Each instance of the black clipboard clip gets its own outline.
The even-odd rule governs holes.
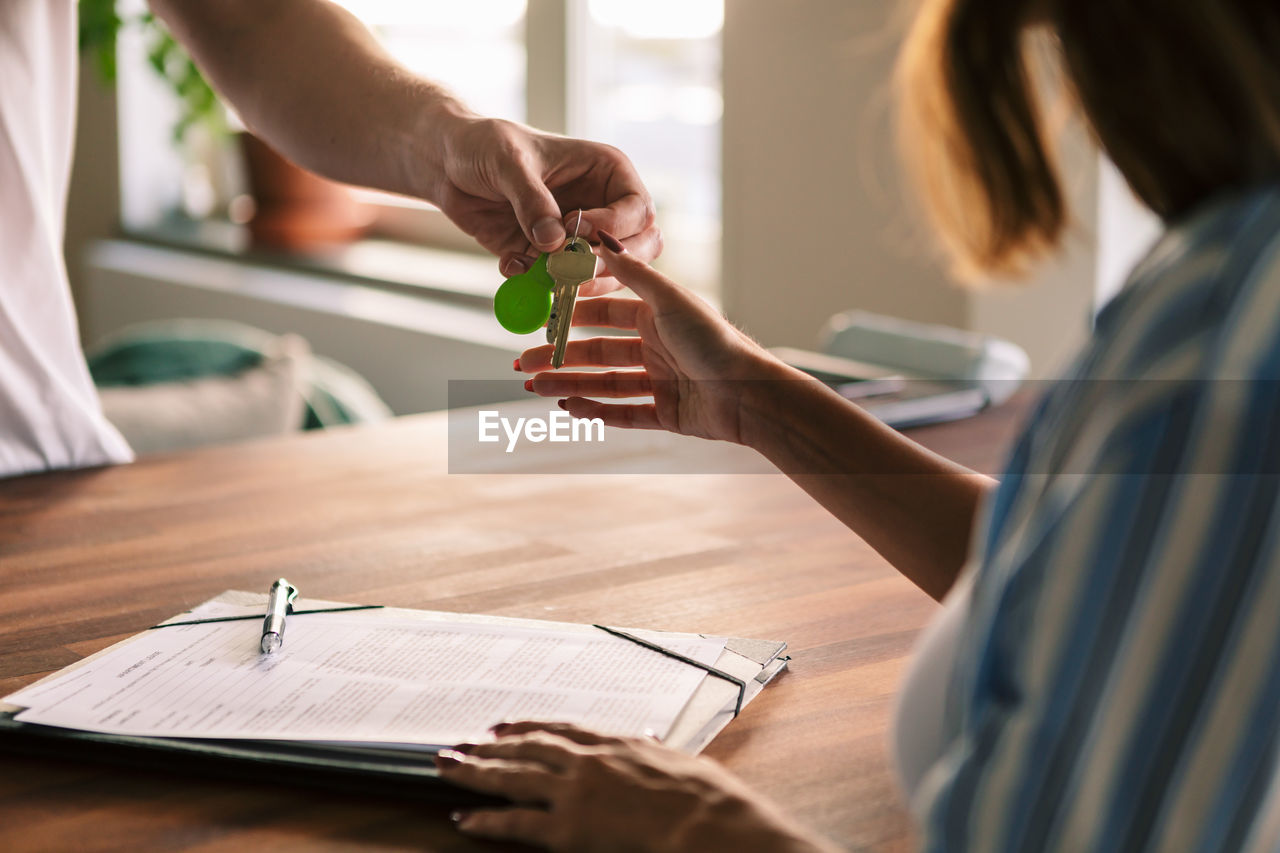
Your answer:
[[[592,626],[612,635],[629,641],[666,656],[703,670],[713,676],[730,682],[738,687],[738,695],[734,710],[735,719],[740,713],[745,699],[746,681],[724,671],[639,637],[599,624],[593,624]]]

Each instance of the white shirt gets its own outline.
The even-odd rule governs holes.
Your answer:
[[[899,785],[908,803],[913,801],[929,769],[943,757],[948,744],[955,733],[948,728],[945,711],[949,678],[957,663],[956,657],[971,604],[973,573],[971,565],[958,579],[943,601],[941,608],[920,635],[896,701],[893,730],[893,757]]]
[[[104,417],[79,344],[77,324],[62,254],[66,201],[72,157],[77,74],[76,11],[74,0],[3,0],[0,4],[0,477],[55,468],[80,467],[130,461],[133,455],[124,439]]]

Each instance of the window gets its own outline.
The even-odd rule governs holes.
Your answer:
[[[655,198],[667,246],[660,263],[687,284],[710,292],[718,280],[720,236],[721,31],[724,0],[590,0],[569,51],[583,63],[582,72],[573,75],[575,92],[569,113],[571,133],[616,145],[632,158]]]
[[[527,122],[527,0],[415,0],[336,0],[374,32],[391,55],[412,71],[445,85],[478,113]],[[372,233],[381,237],[472,252],[480,251],[478,246],[435,207],[421,200],[372,191],[361,191],[364,200],[379,206]]]
[[[410,70],[448,86],[477,112],[525,121],[526,54],[525,39],[526,0],[348,0],[337,1],[377,34],[387,51]]]

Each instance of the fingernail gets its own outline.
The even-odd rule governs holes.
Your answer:
[[[567,410],[568,408],[567,403],[567,399],[558,400],[557,405],[562,409]]]
[[[469,816],[469,813],[461,810],[455,810],[450,813],[449,820],[455,824],[459,824]]]
[[[616,254],[626,253],[626,248],[612,235],[604,230],[598,231],[600,240],[604,245],[608,249]]]
[[[490,731],[499,734],[511,728],[512,724],[509,722],[500,722],[490,727]]]
[[[530,268],[532,264],[531,260],[523,256],[517,256],[508,260],[503,267],[502,272],[505,276],[510,277],[526,272]]]
[[[531,392],[533,391],[533,380],[531,379],[524,382],[524,387],[526,391]]]
[[[648,738],[655,740],[659,739],[657,735],[656,731],[650,728],[647,728],[643,730],[643,735]]]
[[[472,742],[465,742],[453,746],[451,751],[460,753],[464,755],[468,755],[479,745]]]
[[[513,369],[517,372],[521,372],[521,368],[520,359],[516,358],[513,363]]]
[[[532,232],[535,244],[546,247],[554,247],[564,241],[566,235],[564,227],[560,221],[550,217],[546,217],[533,224]]]
[[[435,758],[435,765],[440,769],[456,767],[462,763],[465,757],[463,753],[451,749],[438,752]]]

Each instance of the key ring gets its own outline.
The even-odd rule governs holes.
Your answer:
[[[568,239],[562,251],[575,253],[579,253],[590,250],[586,246],[585,241],[580,241],[579,234],[582,219],[583,211],[580,207],[578,211],[578,215],[573,236]]]

